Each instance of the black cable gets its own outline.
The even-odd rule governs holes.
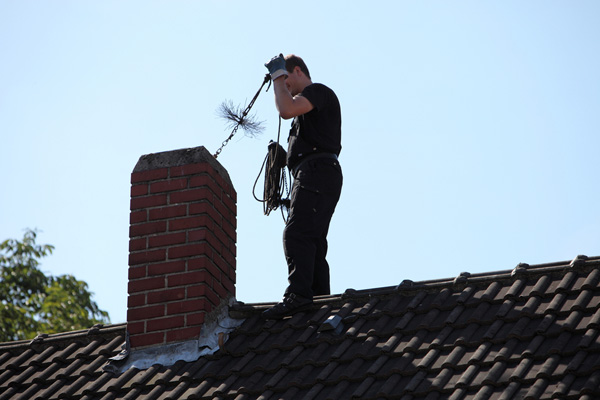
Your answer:
[[[256,200],[263,203],[263,207],[264,215],[268,215],[281,206],[282,214],[284,221],[288,218],[284,214],[284,209],[289,210],[289,189],[287,182],[292,180],[289,171],[286,175],[286,152],[279,143],[280,132],[281,128],[281,118],[279,118],[279,125],[277,142],[271,141],[268,146],[268,151],[254,184],[253,189],[253,194]],[[263,198],[259,199],[256,195],[256,186],[264,169],[264,179]],[[288,198],[283,198],[284,193]]]

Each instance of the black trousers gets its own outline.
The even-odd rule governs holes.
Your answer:
[[[330,281],[329,266],[326,260],[328,246],[327,241],[327,236],[331,219],[341,194],[343,179],[341,168],[338,161],[332,158],[315,158],[303,162],[295,172],[291,195],[290,214],[283,235],[284,251],[288,266],[288,278],[289,284],[285,294],[293,293],[308,298],[318,295],[325,295],[330,294]]]

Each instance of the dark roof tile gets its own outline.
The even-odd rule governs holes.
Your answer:
[[[159,385],[164,385],[170,382],[175,376],[177,374],[184,369],[186,365],[193,364],[201,364],[199,363],[189,363],[179,360],[172,366],[164,366],[157,370],[155,374],[151,376],[147,384],[152,386]]]
[[[457,345],[452,348],[448,348],[444,351],[440,353],[440,357],[436,360],[432,367],[433,369],[446,368],[453,368],[457,366],[467,364],[468,360],[463,360],[463,358],[467,353],[467,349],[463,346]],[[469,353],[469,359],[472,357]]]
[[[238,379],[239,377],[236,375],[232,375],[228,377],[216,388],[215,393],[215,395],[225,395],[232,394],[236,392],[235,390],[230,390],[230,389]],[[270,382],[266,382],[268,383],[264,386],[268,388]]]
[[[575,271],[567,271],[569,272],[565,273],[562,279],[559,283],[556,289],[556,292],[560,293],[561,292],[565,292],[570,291],[571,287],[576,279],[577,279],[577,275]]]
[[[399,332],[396,332],[390,336],[386,342],[382,344],[381,349],[382,352],[387,353],[392,351],[397,347],[399,342],[402,340],[403,334]]]
[[[577,349],[582,349],[595,348],[597,349],[600,345],[599,329],[587,329],[581,340],[578,344]]]
[[[528,280],[524,277],[516,277],[508,289],[507,293],[505,294],[504,298],[516,300],[523,296],[521,294]]]
[[[249,346],[250,351],[251,350],[255,350],[261,346],[270,336],[270,332],[268,331],[262,331],[261,333],[252,340]]]
[[[600,302],[598,258],[580,258],[572,267],[570,262],[533,266],[520,265],[516,270],[486,274],[463,274],[455,279],[415,283],[363,291],[349,290],[340,296],[324,296],[316,299],[313,309],[279,321],[263,321],[259,315],[265,306],[239,304],[233,313],[247,318],[229,337],[222,349],[193,362],[179,361],[171,366],[156,365],[141,371],[133,368],[116,377],[102,370],[104,364],[121,350],[125,337],[124,324],[65,334],[40,336],[34,341],[0,345],[0,400],[9,398],[118,399],[134,398],[144,400],[192,398],[231,399],[325,399],[351,398],[370,399],[387,398],[419,400],[447,399],[580,398],[587,395],[597,399],[600,366]]]
[[[178,381],[191,381],[196,376],[202,376],[202,374],[199,374],[198,371],[202,370],[209,362],[208,358],[203,357],[193,363],[176,363],[173,367],[179,368],[176,375]]]
[[[192,399],[197,398],[204,398],[205,396],[209,398],[215,398],[214,393],[215,395],[216,388],[214,384],[215,380],[212,378],[208,378],[198,381],[192,381],[180,398],[188,398]]]
[[[581,289],[585,290],[589,289],[593,290],[597,290],[598,288],[598,283],[600,283],[600,269],[592,269],[589,273],[581,287]]]
[[[170,386],[166,386],[165,391],[159,398],[159,400],[173,400],[186,398],[183,395],[187,390],[190,384],[190,381],[183,381],[178,383],[175,387]]]
[[[67,398],[72,396],[76,393],[80,392],[83,387],[89,382],[90,378],[89,376],[82,375],[72,383],[65,385],[64,390],[59,391],[58,394],[59,397],[65,397]]]
[[[303,333],[297,338],[297,342],[300,343],[306,343],[310,341],[316,334],[318,329],[318,325],[309,325],[303,330],[297,330]]]
[[[49,345],[46,349],[34,355],[26,362],[21,365],[24,366],[34,366],[37,368],[39,368],[45,364],[49,363],[49,359],[52,354],[56,352],[57,347],[53,345]]]
[[[18,356],[18,357],[10,359],[6,364],[2,366],[3,369],[7,369],[14,370],[21,368],[28,365],[30,359],[35,355],[35,351],[32,349],[27,349]]]

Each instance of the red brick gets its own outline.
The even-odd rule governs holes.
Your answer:
[[[219,254],[214,254],[212,259],[214,264],[216,265],[219,270],[224,271],[228,271],[229,269],[230,268],[235,267],[235,260],[234,258],[232,262],[229,262]]]
[[[170,171],[171,177],[176,177],[180,176],[193,175],[207,172],[208,171],[213,169],[209,164],[205,163],[197,163],[195,164],[187,164],[187,165],[171,167]]]
[[[171,301],[176,301],[184,299],[186,294],[184,286],[179,288],[148,292],[147,295],[147,304],[152,304],[163,303]]]
[[[231,238],[219,227],[215,227],[212,233],[219,241],[219,242],[227,248],[231,247]]]
[[[220,280],[222,275],[223,271],[212,262],[209,258],[205,257],[193,258],[195,259],[188,260],[188,271],[201,270],[205,270],[218,280]]]
[[[224,273],[220,282],[224,287],[228,293],[234,294],[235,290],[235,272],[232,280],[229,275],[227,275]]]
[[[128,279],[130,280],[134,280],[143,278],[147,277],[147,270],[145,265],[143,266],[133,266],[128,269]]]
[[[206,216],[195,216],[191,217],[188,217],[170,220],[168,226],[169,231],[174,232],[172,231],[186,230],[194,228],[206,227],[208,225],[212,224],[212,221]]]
[[[214,181],[222,188],[226,188],[230,186],[227,180],[220,174],[215,170],[209,172]]]
[[[237,203],[237,194],[235,190],[228,180],[227,180],[223,177],[217,174],[214,175],[213,178],[218,185],[219,185],[223,192],[222,198],[223,197],[228,197],[235,203]]]
[[[143,294],[139,294],[129,295],[127,299],[127,304],[128,308],[139,307],[146,305],[146,295],[142,293]]]
[[[204,242],[194,244],[174,247],[170,247],[168,250],[168,256],[169,260],[174,260],[178,259],[204,255],[214,254],[209,245]]]
[[[213,201],[213,206],[222,217],[224,219],[228,221],[231,221],[234,217],[235,219],[235,212],[232,211],[227,208],[222,202],[222,201],[215,199],[214,203]]]
[[[132,185],[131,190],[131,197],[133,197],[144,196],[148,194],[148,185],[146,184],[140,184],[138,185]]]
[[[216,268],[216,267],[210,258],[204,256],[200,256],[202,257],[199,257],[188,260],[188,271],[203,269],[210,270],[210,268]]]
[[[235,227],[237,226],[236,217],[236,213],[234,212],[230,212],[222,216],[223,220],[223,224],[228,223],[232,226]]]
[[[130,253],[129,258],[129,265],[131,266],[155,262],[166,261],[166,249],[159,249],[157,250],[134,252]]]
[[[183,315],[179,315],[181,316],[176,316],[149,320],[146,325],[146,331],[151,332],[184,327],[185,319]]]
[[[228,292],[223,286],[220,281],[214,281],[213,285],[213,289],[218,296],[222,299],[228,298],[230,293],[228,293]],[[218,303],[214,304],[218,306]]]
[[[158,194],[154,195],[139,197],[132,198],[130,202],[130,210],[134,210],[145,209],[152,207],[156,207],[166,205],[168,198],[166,194]]]
[[[180,260],[176,261],[173,261],[161,263],[153,264],[148,265],[148,276],[161,276],[180,272],[184,272],[186,268],[186,264],[185,260]]]
[[[178,217],[182,217],[187,215],[187,204],[180,204],[182,205],[169,206],[160,208],[150,209],[149,212],[149,218],[151,221],[156,220],[173,218]]]
[[[189,326],[199,325],[203,324],[205,320],[206,312],[204,311],[200,311],[202,312],[189,313],[185,314],[186,320],[186,325]]]
[[[227,184],[224,181],[224,183],[221,187],[223,191],[223,197],[222,195],[223,200],[226,196],[233,204],[237,204],[237,194],[233,187],[231,185]]]
[[[236,270],[235,266],[231,266],[228,271],[228,276],[230,281],[235,284],[236,280]]]
[[[127,327],[126,329],[129,334],[140,334],[145,332],[145,322],[143,321],[138,321],[140,322],[127,323]]]
[[[223,203],[231,213],[236,214],[237,212],[237,208],[236,204],[233,200],[229,195],[225,195],[221,199]]]
[[[164,332],[154,332],[152,333],[141,334],[131,335],[130,338],[130,344],[132,348],[139,348],[148,346],[152,346],[165,344],[165,336],[166,336]]]
[[[235,242],[237,238],[236,227],[236,226],[229,223],[229,221],[224,221],[221,225],[221,227],[226,234]]]
[[[197,326],[198,327],[193,327],[182,329],[178,329],[166,331],[166,343],[170,343],[187,340],[192,339],[196,339],[200,335],[201,327]]]
[[[188,232],[188,239],[190,243],[199,242],[207,242],[215,249],[220,253],[223,245],[210,230],[206,229],[199,229],[201,230],[196,230]],[[216,226],[214,230],[217,230]]]
[[[229,224],[235,229],[237,228],[237,215],[236,213],[232,213],[227,216],[228,217],[223,217],[224,221],[224,223],[226,222]]]
[[[169,221],[169,232],[192,229],[197,228],[204,228],[213,229],[214,225],[214,221],[209,216],[205,215],[200,215],[196,216],[176,219]]]
[[[132,211],[130,214],[130,224],[134,224],[146,222],[147,222],[148,215],[147,210],[143,209],[143,210]]]
[[[156,318],[165,316],[165,307],[162,303],[161,305],[145,306],[146,307],[129,308],[127,312],[127,322],[139,321],[143,321],[152,318]]]
[[[189,272],[178,274],[171,275],[167,276],[168,287],[172,287],[183,286],[203,282],[209,282],[210,279],[206,271],[192,271],[194,272]]]
[[[145,236],[153,234],[163,233],[167,231],[167,221],[157,221],[155,222],[150,222],[132,225],[130,226],[129,235],[131,239],[138,236]]]
[[[214,196],[213,192],[207,188],[202,188],[198,189],[194,189],[184,190],[177,192],[173,192],[169,194],[170,204],[189,203],[209,199],[207,200],[211,200]]]
[[[135,239],[130,239],[129,244],[129,251],[131,252],[135,251],[146,250],[147,249],[146,244],[146,238],[139,238]]]
[[[232,239],[231,239],[225,244],[225,248],[235,259],[237,250],[236,247],[236,241]]]
[[[209,175],[207,174],[203,174],[201,175],[197,175],[190,178],[190,188],[196,187],[200,187],[214,185],[215,183],[214,179]],[[216,191],[216,192],[220,192],[220,189]]]
[[[179,191],[187,188],[188,183],[188,179],[184,178],[174,179],[155,182],[150,183],[150,193],[155,194],[153,193],[157,193]]]
[[[205,187],[209,188],[215,195],[219,200],[223,195],[223,188],[213,177],[205,175],[195,176],[190,178],[190,183],[189,181],[190,188],[195,187]],[[218,176],[217,174],[214,175]]]
[[[221,256],[228,266],[235,266],[236,259],[234,255],[228,250],[224,249],[221,254]],[[224,271],[226,268],[225,266],[221,266],[221,267]],[[217,265],[219,265],[218,262]]]
[[[211,311],[207,309],[211,308],[210,304],[204,299],[200,298],[201,299],[195,299],[177,302],[167,304],[167,315],[174,315],[186,313],[191,312],[196,312],[204,310]]]
[[[232,280],[228,277],[222,277],[224,278],[220,281],[223,286],[229,295],[234,296],[235,296],[236,290],[235,284],[235,280],[236,279]]]
[[[150,236],[148,239],[150,248],[154,248],[168,246],[176,244],[182,244],[186,243],[186,232],[177,232],[179,233],[166,234],[155,236]]]
[[[151,181],[168,178],[168,168],[160,168],[162,169],[157,169],[132,173],[131,178],[131,184],[135,183]]]
[[[218,212],[210,202],[206,201],[201,202],[193,203],[189,205],[189,214],[192,215],[203,214],[207,214],[211,218],[214,223],[221,224],[223,219],[222,215]]]
[[[128,283],[128,293],[132,294],[141,292],[151,290],[161,289],[165,287],[165,276],[159,276],[155,277],[141,279],[131,280]]]
[[[200,297],[205,298],[213,304],[217,305],[220,304],[221,299],[210,287],[205,284],[199,284],[201,285],[187,286],[187,298],[191,299]]]
[[[202,251],[200,255],[212,259],[217,256],[218,253],[209,245],[206,243],[200,243],[196,245],[203,247],[202,248]]]

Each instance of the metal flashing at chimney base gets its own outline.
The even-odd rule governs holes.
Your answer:
[[[182,342],[131,350],[128,346],[118,355],[110,359],[103,369],[108,372],[119,375],[131,368],[142,370],[147,369],[154,365],[172,366],[178,361],[193,362],[203,356],[212,354],[218,351],[230,333],[243,323],[245,319],[234,319],[229,316],[229,306],[236,300],[232,297],[229,302],[223,301],[220,306],[210,314],[202,328],[199,338]]]

